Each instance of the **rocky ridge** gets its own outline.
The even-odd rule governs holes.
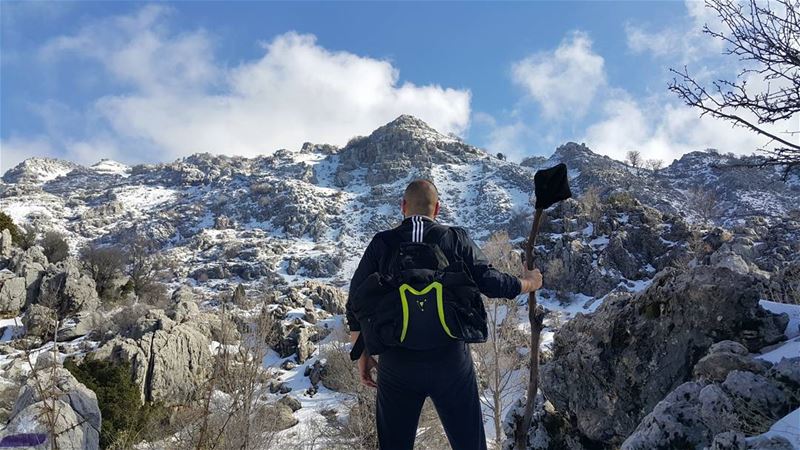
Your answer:
[[[155,251],[173,263],[168,280],[172,294],[168,304],[145,309],[130,308],[123,330],[103,325],[110,313],[99,304],[92,280],[81,273],[74,258],[52,265],[36,246],[24,251],[10,245],[4,233],[0,239],[0,308],[6,318],[23,314],[24,328],[8,324],[1,334],[16,337],[0,348],[7,354],[0,365],[0,380],[25,381],[20,352],[50,340],[54,314],[64,318],[58,333],[60,354],[129,362],[143,399],[178,405],[190,401],[209,375],[205,368],[223,346],[238,345],[255,322],[267,321],[272,354],[265,360],[271,401],[288,393],[292,408],[280,410],[286,427],[297,423],[290,410],[336,383],[318,384],[325,370],[320,349],[342,325],[345,285],[371,234],[398,221],[397,204],[403,185],[415,177],[432,178],[442,194],[442,222],[464,225],[481,241],[496,231],[507,231],[517,243],[528,232],[531,195],[535,169],[567,162],[576,198],[549,210],[537,253],[546,282],[542,303],[567,317],[596,310],[595,317],[579,315],[567,323],[544,353],[550,360],[544,371],[552,377],[543,392],[560,416],[568,417],[574,439],[619,444],[634,432],[652,436],[646,417],[678,386],[690,380],[705,354],[721,339],[740,340],[752,352],[781,339],[781,318],[759,310],[758,298],[789,301],[796,295],[800,226],[793,211],[800,184],[769,172],[734,173],[708,167],[730,157],[701,152],[689,154],[658,172],[635,170],[574,143],[563,144],[550,158],[534,158],[521,165],[496,158],[453,137],[442,135],[414,117],[402,116],[367,136],[355,138],[343,148],[308,143],[296,151],[280,150],[269,156],[246,158],[199,154],[170,163],[124,167],[106,162],[90,168],[34,158],[8,172],[0,185],[0,207],[18,222],[65,233],[73,251],[85,243],[117,244],[138,235],[157,243]],[[718,191],[715,215],[706,225],[687,197],[691,187]],[[572,390],[555,379],[588,372],[606,374]],[[695,288],[722,281],[741,287],[744,294]],[[580,362],[570,359],[567,343],[580,342]],[[694,317],[686,301],[702,302],[705,314]],[[733,320],[727,325],[701,322],[714,314]],[[648,333],[660,335],[664,347],[644,341]],[[759,371],[754,364],[742,363],[740,369]],[[640,387],[628,392],[623,388],[630,382]],[[591,400],[599,391],[609,398]],[[559,325],[549,319],[550,332]]]

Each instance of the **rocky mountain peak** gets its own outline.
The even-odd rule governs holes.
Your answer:
[[[90,169],[98,173],[108,175],[115,175],[126,176],[130,173],[131,169],[130,167],[124,164],[107,158],[103,158],[98,162],[91,166]]]
[[[469,162],[487,156],[485,152],[462,142],[458,138],[445,135],[432,128],[422,120],[409,115],[402,116],[377,129],[367,137],[359,137],[352,139],[340,153],[342,163],[338,169],[336,185],[343,186],[349,182],[349,172],[361,168],[368,168],[366,179],[368,184],[392,182],[405,177],[415,168],[428,168],[434,165],[455,164]]]
[[[591,158],[599,158],[603,156],[597,154],[592,151],[584,144],[580,144],[573,142],[568,142],[556,148],[552,158],[557,158],[563,161],[572,161],[579,160],[584,161]]]
[[[33,157],[25,160],[6,172],[1,179],[8,183],[26,183],[37,184],[49,181],[65,175],[74,170],[82,168],[80,165],[69,161],[54,158],[40,157]]]
[[[411,115],[403,114],[380,128],[385,129],[393,129],[416,130],[422,130],[432,132],[437,132],[435,130],[422,120]]]

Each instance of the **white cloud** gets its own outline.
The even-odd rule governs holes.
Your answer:
[[[511,160],[519,160],[526,155],[525,148],[523,144],[525,137],[530,133],[530,129],[525,123],[520,120],[516,120],[512,123],[508,124],[499,124],[495,118],[487,113],[478,112],[473,115],[473,123],[487,126],[486,139],[486,148],[491,152],[498,152],[502,153]]]
[[[528,96],[540,104],[544,116],[548,118],[556,118],[568,115],[573,118],[583,116],[600,88],[606,84],[603,57],[595,53],[592,48],[592,42],[586,33],[577,31],[570,34],[554,51],[535,54],[513,64],[512,75],[514,82],[523,88]]]
[[[39,136],[28,138],[16,137],[0,140],[0,171],[4,172],[20,163],[25,159],[36,156],[41,157],[54,157],[55,153],[47,137],[43,136]]]
[[[625,30],[628,48],[637,53],[648,53],[655,57],[663,58],[668,57],[675,59],[679,65],[685,65],[712,56],[719,56],[723,46],[722,42],[703,33],[703,28],[707,23],[713,30],[719,30],[721,25],[719,19],[711,8],[707,8],[704,1],[692,0],[684,0],[688,21],[656,30],[641,24],[629,22],[625,24]]]
[[[699,117],[699,111],[684,105],[665,102],[663,97],[659,96],[640,101],[635,100],[622,91],[603,104],[603,119],[587,128],[584,139],[593,150],[619,160],[624,160],[627,150],[639,150],[647,159],[660,159],[668,163],[688,152],[711,148],[715,148],[723,152],[732,152],[738,154],[748,154],[769,143],[767,139],[741,127],[733,127],[731,123],[709,117]],[[767,126],[767,130],[776,131],[784,129],[787,123]]]
[[[97,160],[115,147],[135,151],[127,160],[164,160],[198,152],[224,153],[251,156],[270,153],[279,148],[299,148],[304,141],[344,145],[353,135],[363,135],[402,114],[413,114],[443,132],[463,133],[469,124],[471,95],[469,91],[399,81],[399,72],[390,62],[341,51],[331,51],[319,45],[314,36],[288,32],[264,44],[262,57],[230,67],[215,57],[213,38],[203,30],[178,33],[171,29],[167,20],[171,10],[150,4],[132,15],[106,19],[85,27],[74,35],[53,39],[41,48],[38,56],[45,62],[56,62],[63,58],[78,56],[101,64],[111,80],[127,88],[125,93],[97,98],[87,116],[99,117],[106,127],[106,133],[93,134],[72,145],[83,155],[96,151]]]

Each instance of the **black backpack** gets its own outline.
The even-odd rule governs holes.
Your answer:
[[[460,261],[449,261],[437,243],[448,229],[442,227],[428,231],[426,242],[388,242],[388,247],[393,250],[383,257],[388,259],[381,267],[388,267],[387,273],[376,272],[370,275],[354,290],[351,305],[352,311],[361,326],[360,335],[351,352],[351,359],[355,360],[359,358],[365,346],[371,355],[377,355],[394,346],[414,350],[431,350],[457,340],[473,343],[485,342],[488,334],[486,313],[481,295],[464,262]]]

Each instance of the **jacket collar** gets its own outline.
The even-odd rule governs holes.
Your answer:
[[[427,216],[423,215],[410,215],[412,216],[407,216],[403,219],[402,223],[410,222],[412,218],[417,217],[421,218],[423,221],[430,222],[435,222],[435,220]]]

